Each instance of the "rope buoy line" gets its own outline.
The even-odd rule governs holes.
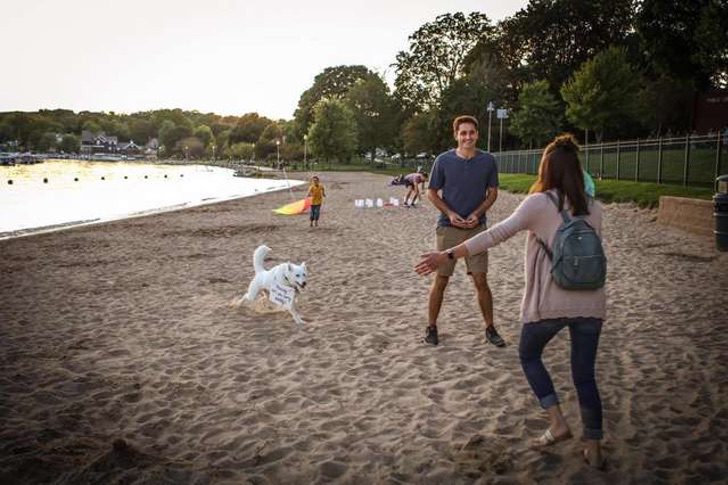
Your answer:
[[[50,180],[48,177],[44,177],[41,181],[45,184],[48,184]],[[7,185],[12,185],[16,182],[12,179],[7,179]],[[74,182],[79,182],[80,178],[75,176],[73,179]],[[169,174],[164,174],[163,176],[164,180],[169,178]],[[124,175],[123,177],[124,181],[129,179],[129,175]],[[104,181],[106,180],[106,176],[100,176],[100,180]],[[149,175],[144,175],[143,179],[149,179]],[[184,174],[179,174],[179,178],[184,178]]]

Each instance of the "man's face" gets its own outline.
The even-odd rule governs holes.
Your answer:
[[[455,138],[458,144],[458,148],[470,149],[474,148],[478,139],[478,133],[477,129],[473,123],[465,122],[459,125],[455,134]]]

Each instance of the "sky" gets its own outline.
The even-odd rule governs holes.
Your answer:
[[[315,77],[327,67],[343,65],[363,65],[383,75],[391,85],[397,52],[408,49],[408,36],[443,13],[479,11],[486,14],[494,24],[527,6],[527,0],[372,0],[353,2],[327,0],[123,0],[0,0],[0,28],[4,44],[0,82],[0,111],[32,111],[57,108],[124,113],[171,108],[238,116],[252,111],[273,119],[291,119],[301,94],[312,85]]]

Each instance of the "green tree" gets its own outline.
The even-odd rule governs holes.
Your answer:
[[[545,141],[556,135],[562,125],[562,108],[559,102],[551,92],[547,81],[543,80],[524,85],[518,99],[518,109],[512,114],[511,127],[512,131],[523,141],[528,143],[530,147],[539,146]]]
[[[56,148],[57,143],[57,139],[55,133],[51,132],[44,132],[38,139],[32,149],[42,152],[47,152],[51,150]]]
[[[236,143],[230,146],[226,154],[230,157],[236,160],[249,160],[253,159],[255,146],[253,143],[239,142],[241,143]]]
[[[193,136],[189,136],[177,141],[175,147],[175,151],[190,159],[196,159],[203,158],[205,154],[205,148],[201,140]]]
[[[625,45],[632,29],[635,0],[531,0],[526,7],[501,23],[500,27],[503,31],[499,45],[503,57],[510,60],[512,68],[518,70],[522,82],[531,82],[545,79],[553,89],[557,89],[585,62],[612,45]]]
[[[214,140],[214,136],[212,130],[209,126],[203,124],[196,127],[193,131],[193,136],[200,140],[203,144],[203,146],[207,147],[211,145]]]
[[[61,142],[58,148],[65,153],[78,153],[80,150],[80,138],[74,134],[68,133],[63,135]]]
[[[151,121],[141,118],[134,118],[129,123],[129,130],[131,138],[135,143],[142,145],[146,143],[157,134]]]
[[[463,76],[468,54],[481,39],[493,33],[493,28],[486,14],[474,12],[467,16],[461,13],[439,15],[434,21],[423,25],[409,37],[409,51],[397,53],[396,63],[395,95],[408,110],[416,112],[437,106],[442,94],[452,82]]]
[[[182,154],[180,147],[179,141],[192,136],[192,130],[189,125],[179,126],[170,120],[165,120],[159,130],[159,139],[160,145],[164,146],[166,155],[168,156],[174,154],[172,153]]]
[[[342,100],[332,99],[323,99],[316,106],[314,110],[314,122],[308,133],[309,144],[314,155],[328,161],[332,159],[344,162],[348,162],[357,149],[357,130],[356,121],[350,108]]]
[[[377,76],[363,65],[343,66],[328,67],[314,78],[314,82],[312,86],[301,94],[295,114],[296,130],[298,139],[302,139],[304,134],[308,132],[314,118],[314,108],[321,99],[336,99],[343,98],[357,81]]]
[[[682,80],[690,80],[699,91],[714,87],[726,87],[728,71],[728,3],[720,0],[643,0],[640,4],[635,21],[635,27],[639,36],[641,49],[646,55],[646,63],[653,78],[663,75]]]
[[[638,75],[628,62],[625,49],[616,47],[611,47],[583,64],[571,80],[562,86],[561,93],[567,104],[566,114],[568,119],[578,127],[585,130],[594,130],[597,134],[597,139],[601,140],[605,131],[618,128],[620,124],[632,121],[637,118],[639,106],[639,93],[640,83]],[[586,137],[588,142],[588,131]]]
[[[429,152],[433,149],[432,144],[433,136],[432,136],[434,121],[434,115],[430,112],[416,113],[403,124],[401,136],[404,150],[406,154],[413,155],[422,152]]]
[[[372,76],[357,81],[346,94],[346,102],[351,109],[357,124],[359,147],[360,152],[369,151],[373,162],[376,148],[389,148],[393,145],[396,134],[397,112],[395,105],[389,93],[388,87],[380,77]]]
[[[272,122],[265,128],[258,139],[255,144],[255,154],[258,159],[271,159],[275,156],[276,158],[286,140],[284,137],[282,126],[278,123]]]
[[[248,113],[239,118],[233,128],[230,134],[230,143],[237,143],[242,142],[251,143],[256,143],[263,132],[273,121],[256,113]]]

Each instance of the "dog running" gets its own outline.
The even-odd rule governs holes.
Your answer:
[[[264,260],[272,249],[262,244],[254,251],[253,260],[255,275],[249,285],[248,290],[240,300],[253,303],[261,291],[265,291],[269,297],[273,294],[272,300],[288,310],[296,323],[300,325],[305,323],[295,307],[295,299],[306,284],[307,275],[305,262],[301,264],[294,264],[290,262],[281,263],[267,270],[264,266]]]

